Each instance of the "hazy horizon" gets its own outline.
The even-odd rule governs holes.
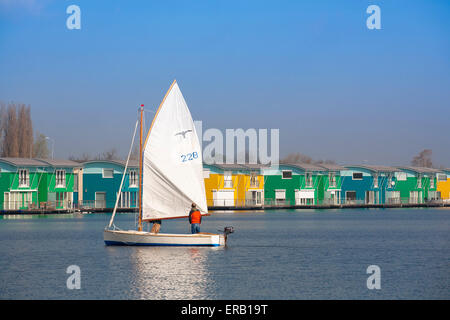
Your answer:
[[[148,124],[172,81],[176,78],[194,119],[203,121],[203,129],[267,128],[280,130],[280,159],[291,153],[301,153],[317,160],[332,160],[340,164],[409,165],[413,157],[425,149],[432,149],[434,166],[450,167],[450,145],[447,141],[450,114],[450,1],[365,1],[337,2],[333,1],[283,2],[257,1],[242,2],[226,1],[170,2],[137,1],[130,3],[115,1],[0,1],[0,101],[30,104],[34,129],[55,140],[54,158],[66,158],[87,153],[93,156],[115,147],[123,158],[128,151],[139,104],[145,104]],[[368,30],[366,9],[371,3],[381,7],[381,30]],[[81,30],[68,30],[66,8],[73,3],[81,8]]]

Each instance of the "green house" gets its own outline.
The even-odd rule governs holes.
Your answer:
[[[0,158],[0,205],[3,210],[17,210],[38,208],[40,202],[47,200],[46,188],[40,189],[42,180],[46,178],[47,170],[47,164],[34,159],[18,158]]]
[[[395,190],[400,198],[401,203],[419,204],[438,199],[437,186],[437,182],[436,178],[439,170],[421,167],[398,167],[401,171],[395,173],[396,182],[395,186]]]
[[[73,169],[79,164],[68,160],[32,159],[26,158],[0,158],[0,207],[4,210],[51,209],[67,209],[72,208],[73,202],[74,176]]]
[[[329,172],[326,168],[316,165],[304,163],[284,163],[264,170],[264,196],[266,205],[311,205],[320,204],[325,197],[325,190],[326,178]]]
[[[55,209],[69,209],[73,208],[74,200],[74,191],[76,183],[74,173],[74,169],[81,166],[79,163],[73,161],[67,160],[39,159],[35,159],[46,164],[46,168],[47,174],[42,177],[39,187],[40,193],[47,194],[47,199],[40,202],[40,207],[43,207]]]
[[[321,173],[323,175],[319,177],[324,181],[318,185],[324,190],[318,191],[318,204],[325,204],[334,205],[341,204],[342,180],[342,171],[346,169],[341,166],[334,164],[320,164],[319,166],[324,168],[326,171]]]

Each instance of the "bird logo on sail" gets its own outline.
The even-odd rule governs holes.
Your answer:
[[[190,129],[188,130],[182,131],[175,134],[175,136],[180,135],[184,136],[182,137],[185,138],[186,138],[186,133],[191,132],[193,131]]]

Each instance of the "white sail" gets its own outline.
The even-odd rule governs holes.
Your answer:
[[[189,109],[175,80],[162,102],[153,120],[144,147],[143,160],[142,220],[150,220],[183,217],[187,217],[192,203],[196,203],[202,214],[208,213],[203,175],[202,152],[193,121]]]

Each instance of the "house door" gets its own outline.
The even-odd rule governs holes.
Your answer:
[[[63,209],[67,206],[65,206],[66,196],[66,192],[56,192],[56,208],[59,209]]]
[[[10,208],[10,194],[9,192],[5,192],[4,195],[3,209],[5,210],[9,210]]]
[[[416,191],[410,191],[410,195],[409,202],[412,203],[418,203],[418,192]]]
[[[262,205],[262,191],[258,190],[252,190],[248,192],[249,196],[247,201],[246,202],[247,205]]]
[[[334,202],[332,203],[336,204],[340,204],[340,192],[342,191],[335,191],[335,195]]]
[[[367,204],[374,204],[375,196],[373,191],[366,191],[365,202]]]
[[[296,201],[296,205],[310,205],[314,204],[315,196],[315,191],[313,190],[296,190],[295,193]]]
[[[30,208],[30,207],[32,203],[32,192],[23,192],[22,195],[22,205],[21,209],[26,209]]]
[[[106,206],[106,192],[96,192],[95,195],[95,207],[98,208],[105,208]]]

